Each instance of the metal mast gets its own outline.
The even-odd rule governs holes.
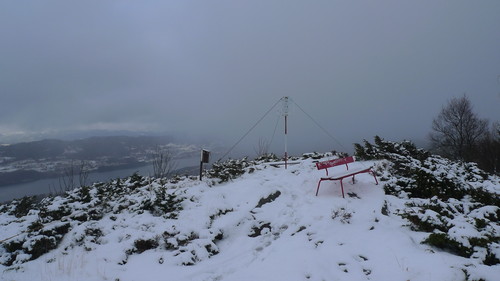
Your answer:
[[[288,158],[287,149],[287,128],[288,110],[288,97],[286,96],[282,98],[283,104],[283,112],[285,123],[284,129],[285,145],[285,169],[287,169],[287,162]]]

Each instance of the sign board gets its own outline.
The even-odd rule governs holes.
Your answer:
[[[202,150],[201,153],[201,162],[204,163],[209,163],[209,161],[210,151],[204,150]]]

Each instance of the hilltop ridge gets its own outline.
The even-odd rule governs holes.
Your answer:
[[[0,238],[16,236],[3,243],[0,249],[0,276],[6,280],[75,280],[223,280],[494,280],[500,271],[499,208],[500,181],[498,177],[484,173],[473,164],[453,162],[417,148],[409,142],[393,143],[378,138],[374,144],[367,142],[356,146],[359,161],[356,165],[373,166],[381,183],[377,186],[370,175],[359,175],[355,184],[345,181],[346,197],[342,199],[338,183],[324,184],[319,196],[314,196],[317,180],[325,174],[314,167],[314,161],[339,157],[336,153],[310,153],[293,159],[298,163],[285,169],[272,164],[274,157],[264,157],[255,162],[244,159],[216,163],[202,181],[192,177],[174,177],[170,179],[154,179],[135,174],[127,178],[75,189],[62,196],[46,198],[40,203],[25,198],[0,207]]]

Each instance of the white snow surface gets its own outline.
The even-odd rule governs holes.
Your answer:
[[[146,280],[249,280],[426,280],[466,280],[465,268],[471,279],[499,280],[500,265],[486,266],[473,259],[463,258],[420,243],[426,234],[410,230],[407,220],[393,213],[404,208],[405,200],[384,194],[383,183],[376,185],[371,174],[357,174],[355,184],[346,179],[344,183],[346,198],[342,198],[339,182],[323,182],[318,197],[315,196],[317,182],[325,173],[316,169],[312,159],[305,159],[287,169],[261,164],[251,167],[255,170],[229,182],[217,184],[211,179],[200,181],[187,178],[176,184],[168,183],[162,186],[156,182],[128,195],[131,205],[142,200],[140,196],[152,196],[151,188],[165,188],[172,194],[185,197],[177,218],[167,218],[133,210],[105,214],[102,219],[85,221],[73,225],[57,248],[32,261],[16,263],[8,267],[0,265],[0,280],[32,281],[107,280],[119,281]],[[4,213],[0,217],[0,240],[16,234],[37,219],[35,213],[19,219]],[[152,239],[159,242],[158,247],[139,253],[129,253],[137,239]],[[280,191],[279,195],[275,200],[257,207],[259,200]],[[86,229],[100,229],[103,234],[95,239],[86,233]],[[353,163],[368,167],[381,164],[377,161]],[[384,205],[388,206],[390,213],[384,216],[381,211]],[[182,236],[190,241],[185,245],[178,245]],[[473,231],[456,226],[458,232]],[[175,245],[174,249],[167,248],[167,241]],[[53,205],[56,210],[59,203],[55,199]],[[75,203],[75,209],[86,207]],[[222,239],[213,239],[218,234],[222,234]],[[425,214],[432,218],[434,214],[430,211]],[[260,228],[260,236],[254,232]],[[165,231],[173,235],[167,237]]]

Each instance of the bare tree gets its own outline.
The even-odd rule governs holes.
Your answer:
[[[259,138],[258,143],[256,148],[254,148],[255,151],[258,157],[267,155],[269,150],[270,144],[271,143],[264,138]]]
[[[485,170],[493,173],[498,175],[500,172],[500,122],[495,122],[492,126],[491,131],[486,134],[486,137],[481,140],[479,147],[479,152],[477,161],[480,167]]]
[[[476,150],[479,142],[486,134],[488,130],[488,120],[479,118],[473,111],[472,104],[465,94],[462,98],[452,98],[447,105],[443,107],[438,116],[433,120],[432,129],[430,136],[431,141],[435,149],[440,153],[447,157],[460,160],[471,161]]]
[[[78,174],[78,180],[79,186],[84,186],[87,184],[87,180],[89,175],[89,168],[87,163],[83,159],[80,164],[77,168],[72,159],[70,164],[65,168],[59,180],[59,185],[61,193],[75,188],[77,187],[76,177]]]
[[[176,167],[176,163],[173,159],[173,155],[170,149],[166,148],[162,148],[158,146],[151,156],[153,161],[153,174],[155,178],[164,178],[169,176]]]
[[[69,165],[64,169],[62,174],[60,178],[59,179],[59,184],[61,192],[67,191],[75,188],[76,187],[75,182],[75,168],[72,160]]]
[[[79,182],[80,186],[86,186],[90,170],[87,162],[83,160],[81,160],[79,170],[79,174],[78,172],[79,178]]]

